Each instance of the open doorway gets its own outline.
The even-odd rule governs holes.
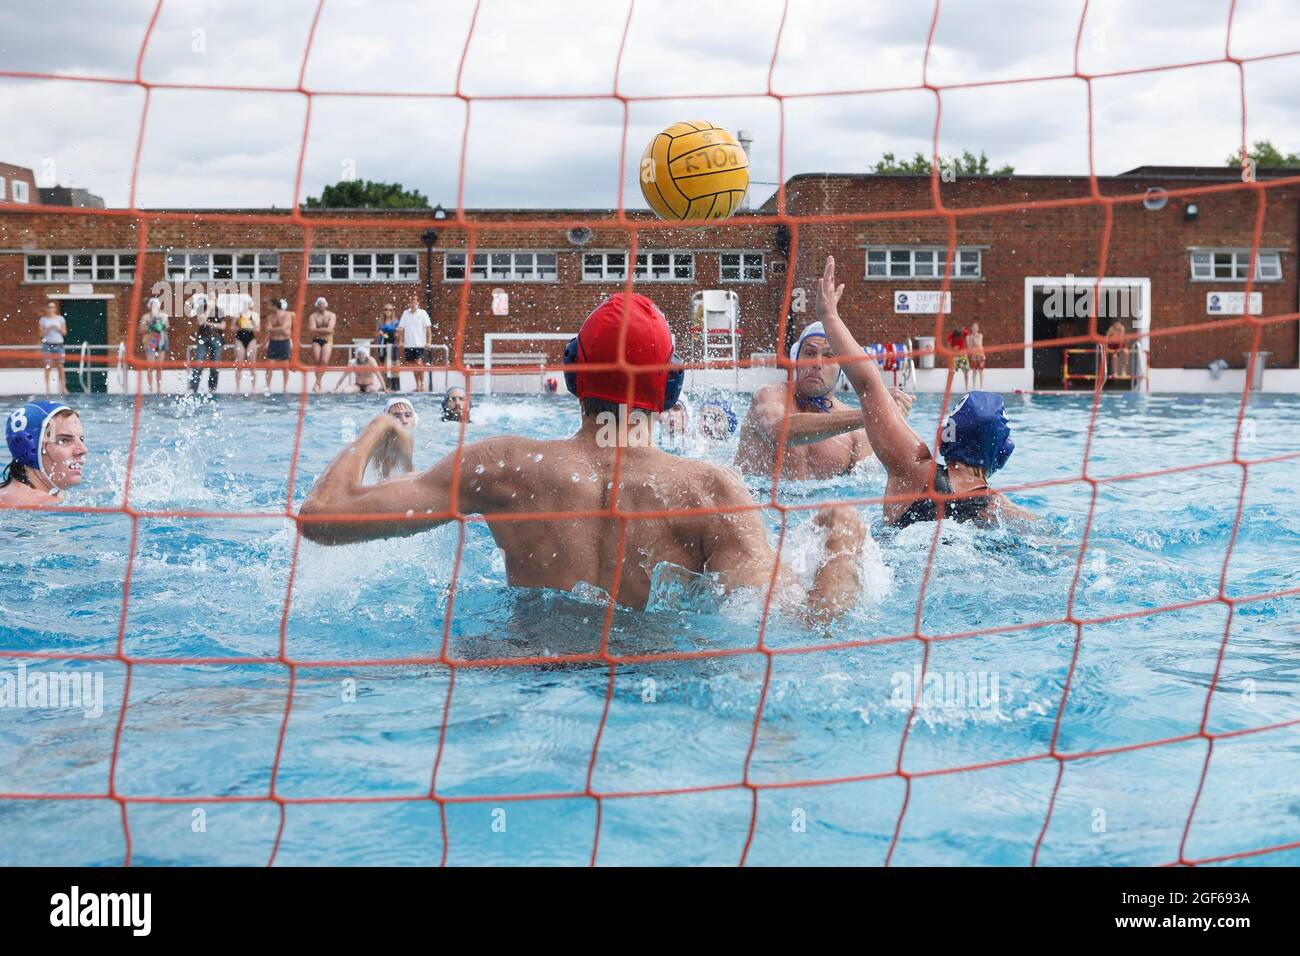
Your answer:
[[[1106,277],[1098,284],[1096,278],[1069,275],[1057,277],[1026,277],[1025,282],[1025,366],[1032,369],[1034,390],[1092,390],[1100,374],[1104,390],[1127,390],[1146,387],[1147,350],[1149,346],[1147,337],[1127,340],[1122,350],[1115,353],[1091,343],[1053,343],[1088,334],[1094,298],[1098,333],[1103,336],[1114,326],[1126,336],[1141,335],[1150,329],[1150,278],[1140,277]]]

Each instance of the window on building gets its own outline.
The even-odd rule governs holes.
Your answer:
[[[279,281],[279,254],[274,252],[248,252],[234,251],[206,252],[171,250],[164,255],[165,277],[170,280]]]
[[[627,276],[627,252],[585,252],[583,256],[583,281],[600,281],[625,280]]]
[[[0,177],[0,201],[4,201],[6,198],[6,188],[5,190],[6,181],[4,177]]]
[[[866,255],[866,278],[925,278],[942,279],[946,268],[948,251],[946,247],[874,247],[868,249]],[[982,274],[982,250],[974,248],[958,248],[953,278],[980,278]]]
[[[12,198],[13,201],[19,203],[26,203],[30,201],[30,192],[27,182],[20,180],[14,180],[11,182]]]
[[[659,282],[690,281],[694,279],[694,254],[689,252],[671,251],[650,251],[637,254],[634,269],[635,281]],[[589,252],[583,254],[583,280],[588,281],[625,281],[628,255],[624,252]]]
[[[1191,252],[1191,276],[1194,281],[1245,281],[1250,269],[1251,249],[1217,249],[1213,250],[1196,250]],[[1276,250],[1259,250],[1255,277],[1256,281],[1281,281],[1281,253]]]
[[[762,252],[740,252],[728,253],[724,252],[720,256],[721,281],[727,282],[760,281],[764,280],[764,257]]]
[[[70,282],[74,281],[113,282],[133,282],[135,277],[137,257],[135,253],[97,252],[85,253],[27,253],[25,259],[25,280],[29,282]]]
[[[419,278],[419,252],[409,252],[367,250],[325,250],[310,252],[308,263],[308,280],[314,282],[357,282],[366,281],[389,282],[413,282]]]
[[[475,252],[469,268],[470,281],[490,280],[496,282],[554,282],[557,278],[557,254],[553,252],[501,250]],[[466,264],[467,254],[463,252],[447,252],[444,256],[444,281],[463,281],[466,277]]]

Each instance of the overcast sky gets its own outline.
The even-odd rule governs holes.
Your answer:
[[[143,207],[290,206],[308,106],[296,83],[313,92],[454,93],[474,0],[325,0],[306,69],[302,61],[318,0],[165,0],[140,65],[144,82],[289,87],[290,93],[154,90],[147,118],[136,202]],[[628,12],[625,0],[482,0],[462,71],[461,92],[471,99],[464,200],[467,207],[611,207],[616,205],[625,108],[613,97],[618,47]],[[698,119],[752,132],[751,176],[772,183],[780,176],[781,101],[765,94],[783,6],[781,0],[636,0],[619,75],[619,93],[635,98],[709,94],[706,99],[631,101],[628,106],[627,206],[643,207],[636,180],[637,158],[654,132],[679,119]],[[455,206],[467,106],[460,98],[313,95],[303,174],[304,197],[348,175],[417,187],[435,203]],[[145,101],[142,86],[0,77],[0,160],[32,167],[41,181],[86,187],[114,206],[128,205],[131,165]],[[1241,101],[1237,66],[1221,61],[1206,66],[1093,80],[1094,159],[1099,175],[1146,164],[1218,164],[1240,141]],[[771,81],[775,94],[797,94],[919,86],[933,7],[923,0],[791,0]],[[984,150],[994,164],[1012,163],[1021,174],[1087,173],[1087,83],[1071,78],[941,91],[940,154]],[[1071,74],[1082,0],[942,0],[929,63],[929,83],[949,85]],[[30,0],[0,4],[0,70],[132,79],[156,0]],[[929,89],[785,98],[785,177],[801,172],[866,172],[882,153],[930,152],[937,98]],[[1086,74],[1223,58],[1230,0],[1092,0],[1082,32],[1079,69]],[[1247,137],[1300,152],[1300,55],[1246,63]],[[1230,52],[1242,58],[1300,51],[1300,16],[1294,0],[1238,0]],[[605,99],[490,101],[474,96],[591,94]],[[759,184],[752,193],[759,202],[774,189]]]

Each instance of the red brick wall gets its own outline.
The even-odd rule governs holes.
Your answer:
[[[1208,291],[1242,291],[1244,284],[1190,282],[1189,246],[1250,247],[1261,195],[1266,201],[1261,244],[1282,249],[1283,282],[1257,283],[1267,315],[1297,310],[1297,239],[1300,234],[1300,189],[1294,186],[1198,194],[1199,218],[1184,220],[1184,198],[1171,198],[1163,211],[1149,212],[1138,203],[1114,204],[1105,263],[1099,261],[1106,216],[1099,203],[1045,208],[1028,203],[1090,196],[1088,180],[1068,177],[961,178],[940,188],[947,208],[1006,207],[956,217],[956,244],[983,246],[982,279],[952,281],[953,323],[980,321],[988,347],[1024,341],[1024,277],[1097,274],[1151,278],[1153,332],[1206,321],[1205,296]],[[272,213],[218,222],[141,216],[43,213],[0,211],[0,344],[35,342],[35,317],[50,292],[67,292],[66,285],[26,285],[19,250],[135,249],[141,228],[148,229],[141,302],[164,271],[160,248],[280,250],[281,281],[262,284],[261,297],[297,299],[305,231]],[[475,282],[469,287],[463,352],[478,352],[486,331],[571,331],[602,298],[623,285],[581,281],[581,253],[565,238],[568,226],[585,221],[596,231],[585,250],[628,248],[631,236],[599,211],[469,211],[476,225],[476,248],[553,250],[559,253],[557,283]],[[691,294],[701,288],[731,288],[741,296],[742,356],[777,348],[777,319],[787,279],[776,243],[776,224],[740,214],[726,224],[704,228],[657,228],[640,231],[640,248],[697,250],[693,283],[637,283],[667,314],[682,347],[689,335]],[[946,216],[913,217],[803,221],[795,227],[797,262],[791,284],[807,290],[807,312],[790,318],[796,328],[811,320],[813,283],[827,252],[835,254],[847,293],[843,311],[862,341],[893,341],[934,331],[934,316],[896,315],[891,302],[894,288],[939,289],[938,279],[866,280],[864,244],[948,244]],[[363,215],[388,220],[380,225],[315,224],[309,238],[314,249],[422,249],[421,233],[431,225],[439,233],[433,258],[434,341],[453,342],[463,285],[443,281],[443,250],[466,248],[467,230],[450,222],[398,211]],[[799,176],[787,185],[787,213],[798,218],[932,210],[931,182],[923,177]],[[420,252],[421,281],[413,283],[309,283],[304,291],[304,316],[317,295],[325,296],[341,320],[338,341],[373,335],[375,317],[386,300],[401,305],[413,290],[423,298],[425,260]],[[1218,356],[1239,367],[1251,340],[1251,329],[1225,329],[1153,338],[1153,367],[1203,366]],[[718,249],[763,251],[768,275],[764,283],[719,283]],[[1262,347],[1273,352],[1270,365],[1296,367],[1297,323],[1265,326]],[[1203,180],[1100,179],[1103,195],[1140,195],[1151,184],[1170,189],[1221,186]],[[94,292],[115,294],[109,306],[110,338],[125,334],[131,286],[96,282]],[[491,315],[491,290],[498,285],[510,293],[510,316]],[[990,355],[990,366],[1021,367],[1023,353],[1011,350]],[[308,213],[307,220],[361,218],[360,213]],[[189,324],[182,319],[174,338],[181,341]]]
[[[34,204],[40,203],[40,196],[34,174],[30,169],[6,163],[0,162],[0,177],[5,180],[3,195],[0,195],[0,201],[7,202],[14,202],[12,184],[16,180],[24,182],[28,185],[28,202]]]

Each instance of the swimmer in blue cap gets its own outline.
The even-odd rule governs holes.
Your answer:
[[[935,464],[929,446],[911,430],[891,399],[875,361],[866,360],[845,364],[842,368],[861,400],[863,421],[870,444],[887,472],[886,501],[883,506],[885,521],[899,528],[918,521],[936,520],[941,506],[944,518],[987,524],[1002,519],[1034,520],[1034,515],[988,487],[987,478],[1005,465],[1014,448],[1001,396],[987,392],[969,392],[945,421],[939,450],[945,463]],[[817,289],[816,307],[835,355],[860,355],[861,349],[838,315],[838,303],[844,287],[835,283],[834,258],[829,256]],[[938,502],[933,495],[954,496]],[[929,481],[932,469],[934,473],[933,492]]]
[[[467,394],[464,388],[456,386],[447,389],[443,397],[441,405],[442,409],[442,421],[470,422],[468,411]]]
[[[0,506],[51,504],[51,498],[81,483],[85,456],[87,452],[81,423],[76,411],[61,403],[52,401],[39,401],[26,404],[10,411],[5,420],[6,443],[13,459],[0,475]]]
[[[872,448],[863,429],[861,413],[835,398],[833,393],[841,370],[821,322],[814,322],[804,329],[790,350],[790,361],[801,363],[794,370],[793,394],[785,382],[769,383],[756,389],[741,428],[734,464],[746,475],[770,478],[775,473],[779,446],[784,442],[780,474],[785,480],[824,479],[845,474],[872,455]],[[895,388],[892,398],[906,416],[915,397]]]
[[[701,403],[697,418],[697,428],[704,437],[713,442],[725,442],[738,428],[738,419],[731,402],[721,395],[709,395]]]

